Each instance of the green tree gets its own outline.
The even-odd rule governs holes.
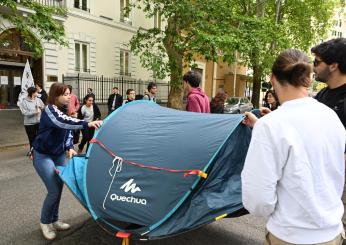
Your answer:
[[[258,107],[261,82],[265,77],[277,53],[286,48],[298,48],[307,51],[309,47],[325,34],[337,0],[324,1],[318,0],[232,0],[199,0],[195,1],[187,0],[142,0],[131,6],[128,10],[135,7],[142,8],[149,18],[160,12],[166,23],[165,30],[154,28],[147,30],[140,28],[130,43],[131,50],[136,54],[140,55],[140,59],[143,66],[153,70],[156,77],[161,78],[169,75],[171,88],[168,106],[175,108],[182,108],[182,86],[181,77],[184,64],[193,64],[193,59],[197,54],[208,60],[215,61],[221,60],[230,63],[234,62],[235,57],[239,57],[237,62],[249,66],[253,71],[253,90],[252,103]]]
[[[200,54],[208,60],[217,60],[218,56],[218,44],[224,39],[219,35],[222,25],[220,25],[214,17],[217,10],[222,7],[224,10],[226,6],[217,6],[224,5],[229,6],[228,1],[212,0],[200,0],[196,1],[184,0],[175,0],[171,1],[165,0],[142,0],[129,8],[137,7],[143,9],[147,17],[152,17],[156,14],[160,14],[166,25],[164,31],[157,28],[152,28],[148,30],[140,28],[137,33],[130,42],[131,49],[135,54],[139,54],[141,63],[143,66],[152,70],[157,78],[163,78],[170,75],[170,84],[171,90],[169,96],[168,106],[179,109],[182,109],[182,74],[183,66],[191,64],[196,54]],[[227,13],[220,13],[227,16]]]
[[[54,15],[62,16],[66,15],[66,9],[61,7],[47,6],[33,0],[21,0],[20,4],[12,0],[0,0],[0,34],[4,29],[4,21],[7,21],[14,25],[24,38],[25,42],[34,53],[35,58],[42,56],[43,50],[39,41],[31,34],[34,29],[42,40],[53,41],[61,45],[66,45],[64,27],[61,22],[53,18]],[[26,15],[22,15],[16,7],[21,6],[31,9],[34,13]],[[1,46],[1,39],[0,44]]]
[[[321,40],[326,33],[330,25],[330,20],[336,6],[340,6],[338,1],[332,1],[309,0],[305,1],[295,0],[275,0],[270,1],[262,0],[250,1],[238,0],[238,9],[233,10],[236,15],[243,14],[247,18],[242,24],[242,31],[245,35],[243,37],[245,45],[243,45],[239,51],[243,62],[253,69],[253,88],[252,103],[258,107],[261,82],[269,73],[270,67],[278,53],[287,48],[297,48],[309,52],[309,48],[319,40]],[[252,21],[254,25],[249,25]]]

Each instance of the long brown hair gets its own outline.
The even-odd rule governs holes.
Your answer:
[[[227,95],[223,92],[218,92],[215,96],[210,103],[210,108],[212,113],[222,113],[222,112],[224,108],[224,104],[226,99],[227,99]]]
[[[64,94],[68,88],[67,85],[60,83],[56,82],[51,85],[49,92],[48,100],[48,104],[57,105],[55,106],[62,107],[62,105],[60,105],[58,101],[58,97]]]

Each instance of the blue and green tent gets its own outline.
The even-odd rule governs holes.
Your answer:
[[[128,234],[134,239],[152,239],[161,238],[185,232],[224,217],[242,213],[243,209],[241,194],[241,174],[252,131],[241,123],[243,115],[206,114],[178,111],[160,106],[150,101],[135,101],[121,107],[105,119],[102,127],[96,133],[86,155],[72,158],[65,167],[59,167],[59,175],[75,196],[97,222],[105,229],[113,234]]]

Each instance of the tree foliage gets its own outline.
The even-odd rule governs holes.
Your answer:
[[[0,5],[0,33],[5,30],[4,20],[6,20],[15,26],[17,31],[24,37],[24,41],[33,52],[35,57],[39,57],[42,56],[43,50],[40,43],[32,34],[34,30],[41,39],[48,41],[53,41],[61,45],[66,45],[64,27],[61,22],[53,18],[55,16],[62,16],[66,15],[66,10],[65,8],[49,6],[41,4],[39,2],[32,0],[21,0],[19,4],[12,0],[1,0]],[[23,15],[18,10],[19,6],[28,8],[34,12],[31,14]]]
[[[136,8],[143,9],[147,17],[151,17],[159,12],[166,24],[165,28],[161,30],[156,28],[146,29],[140,28],[130,43],[131,50],[136,54],[140,55],[140,59],[143,66],[152,70],[158,78],[170,77],[171,92],[169,98],[169,106],[176,108],[181,108],[182,102],[182,85],[181,78],[183,64],[192,64],[197,54],[206,59],[217,62],[221,60],[228,63],[234,62],[235,57],[240,57],[237,61],[253,69],[253,95],[252,102],[258,106],[259,100],[260,84],[269,70],[275,56],[285,48],[297,48],[307,51],[309,47],[324,35],[330,24],[329,21],[332,15],[337,0],[324,1],[320,0],[195,0],[139,0],[127,9]]]

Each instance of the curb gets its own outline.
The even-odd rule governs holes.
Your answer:
[[[18,143],[4,144],[0,144],[0,149],[14,148],[17,147],[24,146],[30,144],[27,142],[20,142]]]

